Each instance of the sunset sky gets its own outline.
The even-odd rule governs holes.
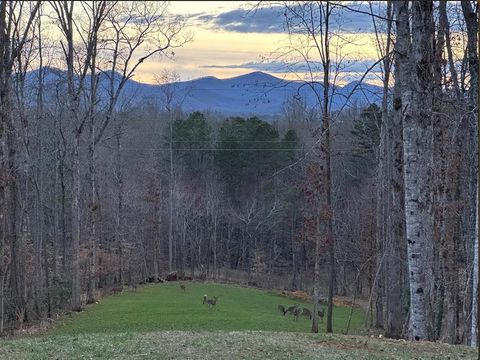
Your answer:
[[[295,78],[288,60],[277,58],[287,44],[288,36],[284,28],[282,7],[273,3],[267,3],[255,11],[251,10],[255,3],[240,1],[175,1],[170,4],[170,14],[184,16],[187,20],[188,29],[193,33],[193,40],[175,51],[174,59],[153,59],[143,64],[141,69],[137,71],[135,79],[142,82],[154,83],[155,75],[166,69],[176,71],[183,81],[205,76],[212,76],[223,78],[235,76],[255,71],[263,71],[279,77]],[[372,32],[372,19],[367,15],[353,13],[346,11],[342,18],[341,33],[351,44],[341,46],[342,55],[349,64],[344,71],[344,82],[357,79],[374,60],[378,58]],[[378,77],[378,73],[374,73],[368,78],[373,83]],[[302,74],[301,67],[293,68],[297,74]]]

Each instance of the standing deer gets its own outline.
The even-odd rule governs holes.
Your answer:
[[[293,304],[295,305],[292,305],[285,309],[285,313],[283,314],[285,314],[289,313],[294,314],[295,309],[299,308],[297,304]]]
[[[302,308],[302,310],[301,315],[302,315],[309,319],[312,319],[312,313],[309,309],[305,308]]]
[[[302,314],[302,309],[300,307],[296,307],[293,311],[293,316],[294,314],[295,321],[298,321],[298,317]]]
[[[321,321],[322,322],[323,322],[324,314],[324,309],[322,308],[318,310],[318,316],[320,317]]]
[[[123,290],[123,286],[119,286],[121,287],[115,287],[111,289],[111,293],[113,294],[117,294],[122,292]]]
[[[214,307],[216,305],[218,298],[219,297],[214,296],[213,299],[209,299],[208,298],[207,303],[209,307],[210,308]]]
[[[180,287],[183,292],[185,292],[186,288],[184,284],[180,284]]]

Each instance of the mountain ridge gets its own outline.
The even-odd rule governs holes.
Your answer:
[[[133,78],[127,80],[119,100],[121,104],[140,106],[150,103],[161,105],[166,92],[173,94],[174,102],[186,111],[208,111],[231,115],[247,116],[252,115],[267,115],[271,116],[280,115],[288,99],[303,99],[308,108],[316,105],[317,101],[312,88],[322,94],[324,85],[319,82],[306,87],[303,81],[282,79],[261,71],[254,71],[234,77],[220,79],[213,76],[208,76],[195,79],[164,84],[151,84],[139,82]],[[353,81],[343,86],[330,86],[330,97],[331,107],[333,111],[356,104],[361,106],[380,101],[382,88],[378,86],[364,83],[357,86],[358,81]],[[65,80],[65,71],[55,68],[43,68],[44,82],[48,89],[52,85],[58,92],[58,88]],[[99,83],[99,99],[109,95],[110,77],[109,73],[101,73]],[[28,72],[26,80],[34,88],[38,80],[39,69]],[[115,82],[120,81],[122,75],[116,72]]]

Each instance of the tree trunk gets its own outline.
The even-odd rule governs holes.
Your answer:
[[[472,305],[471,340],[471,345],[474,346],[479,344],[478,322],[480,307],[480,302],[478,301],[479,291],[478,267],[479,249],[478,241],[479,231],[479,219],[478,208],[480,200],[480,177],[479,173],[480,169],[480,155],[478,151],[480,147],[478,143],[480,136],[480,129],[478,125],[478,36],[478,19],[470,1],[462,1],[461,4],[467,30],[467,51],[468,67],[470,74],[470,83],[469,100],[473,127],[474,129],[476,125],[477,135],[476,139],[477,159],[476,169],[477,173],[477,186],[476,219],[474,243],[473,268]]]
[[[430,253],[433,232],[431,179],[432,175],[432,125],[431,120],[433,95],[431,91],[433,42],[433,2],[412,2],[412,40],[411,63],[412,75],[410,88],[402,93],[403,130],[404,150],[405,215],[410,287],[411,325],[413,340],[427,340],[431,338],[431,329],[429,303],[431,295],[429,285],[432,280],[430,269],[431,262]]]
[[[117,203],[115,225],[115,230],[117,246],[119,251],[119,280],[120,284],[123,284],[124,280],[125,254],[123,224],[123,190],[123,174],[121,162],[121,130],[119,125],[116,132],[116,163],[115,172],[117,183]]]
[[[214,209],[213,220],[213,236],[212,234],[213,242],[213,278],[216,279],[218,274],[217,263],[217,214],[215,210]]]
[[[173,269],[173,215],[174,207],[173,203],[174,179],[173,153],[173,119],[171,118],[169,119],[170,139],[169,153],[170,161],[170,168],[169,191],[169,223],[168,246],[168,251],[169,271],[171,272]]]
[[[82,307],[81,300],[80,260],[80,247],[81,225],[81,214],[80,205],[81,189],[80,156],[79,151],[80,141],[79,134],[76,134],[74,143],[72,167],[73,178],[72,199],[71,212],[72,210],[72,252],[71,256],[72,260],[72,309],[75,311],[80,311]]]
[[[318,333],[318,320],[319,316],[318,315],[320,295],[320,241],[321,237],[320,232],[320,218],[321,217],[317,216],[317,227],[316,225],[317,231],[315,245],[315,251],[314,274],[314,288],[313,286],[314,294],[314,302],[312,324],[312,333]]]

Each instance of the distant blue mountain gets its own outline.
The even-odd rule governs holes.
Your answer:
[[[141,83],[131,79],[126,83],[119,101],[119,106],[133,105],[138,106],[145,104],[155,104],[161,107],[167,93],[173,94],[174,102],[180,105],[186,111],[208,111],[220,113],[227,115],[267,115],[272,116],[280,114],[286,101],[290,98],[303,99],[308,106],[314,106],[318,103],[315,93],[323,94],[323,83],[307,84],[305,82],[284,80],[262,72],[253,72],[248,74],[226,79],[220,79],[213,77],[206,77],[193,80],[161,85],[154,85]],[[353,82],[343,86],[331,87],[330,95],[331,109],[336,110],[354,105],[363,106],[373,102],[380,103],[382,88],[374,85]],[[65,72],[57,69],[49,68],[44,69],[45,98],[53,100],[59,96],[65,96],[66,91]],[[117,84],[121,75],[108,73],[100,75],[99,88],[100,105],[107,96],[111,75]],[[27,74],[26,81],[29,89],[34,89],[38,81],[38,69]]]

